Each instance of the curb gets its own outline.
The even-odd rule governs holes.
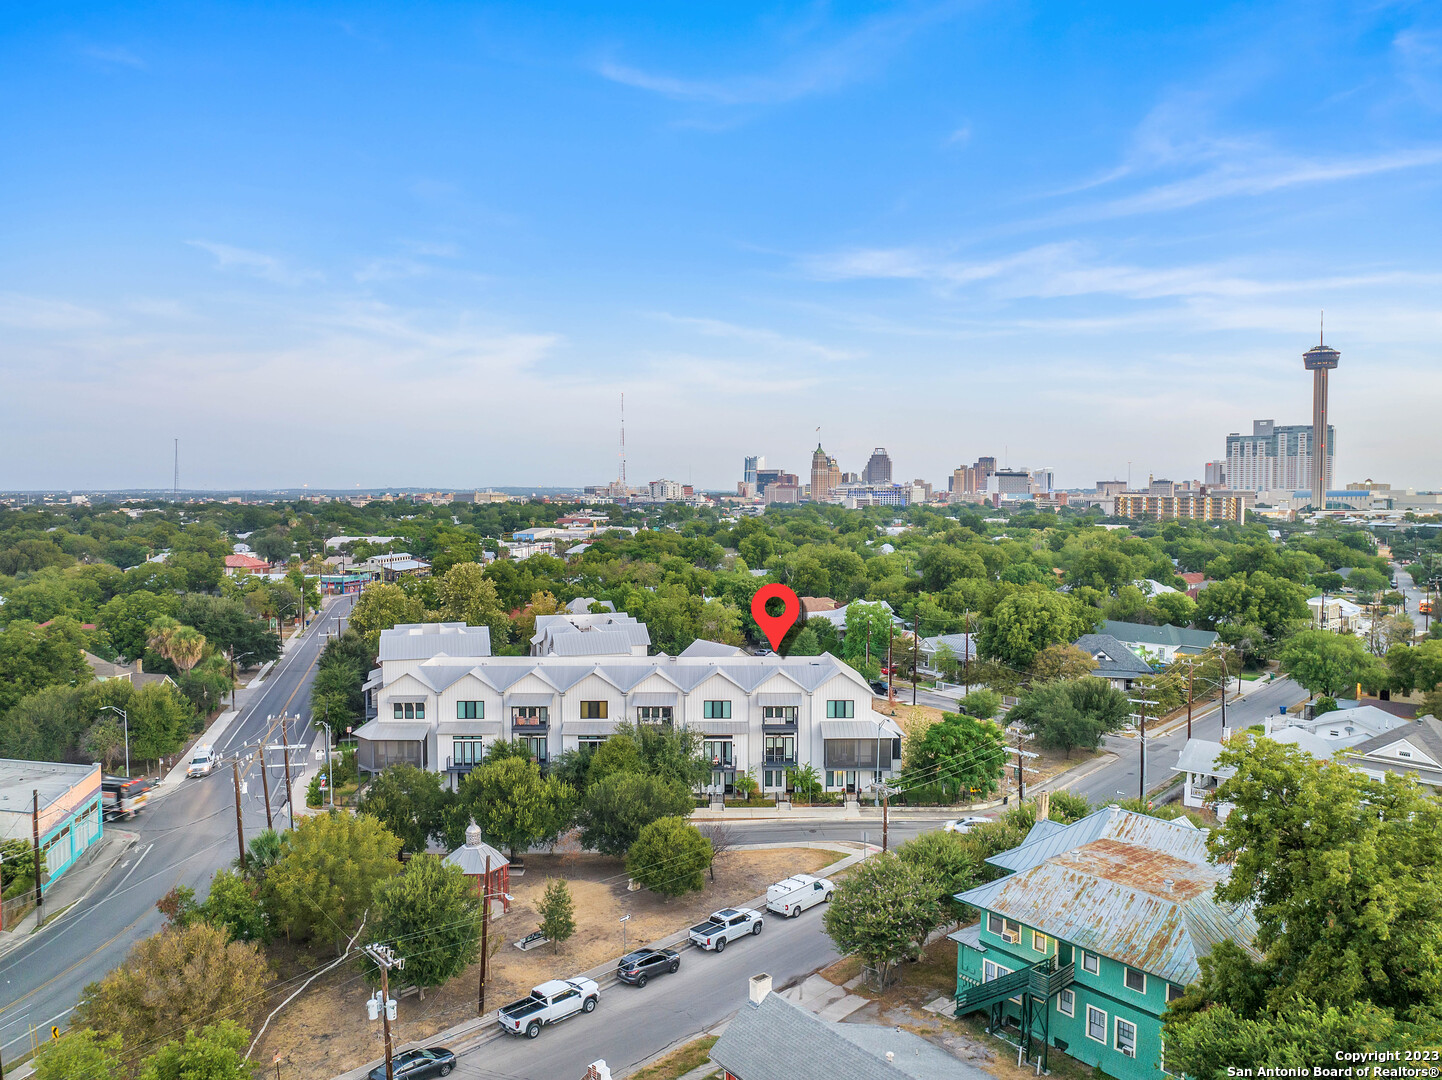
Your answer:
[[[138,840],[141,834],[121,829],[113,829],[108,835],[118,837],[120,841],[112,846],[108,865],[101,866],[93,882],[76,898],[66,903],[63,909],[49,918],[46,923],[38,927],[33,924],[35,912],[29,913],[13,930],[7,931],[5,937],[0,939],[0,957],[7,955],[38,934],[43,934],[56,925],[76,906],[88,898]],[[107,834],[102,833],[102,844]],[[29,924],[30,930],[23,930]]]
[[[425,1038],[426,1045],[447,1045],[458,1057],[508,1034],[496,1026],[498,1009]],[[805,847],[850,853],[818,871],[818,875],[837,873],[860,861],[878,849],[874,844],[859,852],[860,844],[848,841],[810,841],[790,843],[782,842],[752,845],[738,845],[731,850],[752,850]],[[683,952],[691,948],[688,928],[649,943],[637,943],[636,948],[647,947],[656,949],[673,948]],[[613,961],[580,973],[580,977],[591,978],[603,991],[616,985],[615,966]],[[384,1063],[384,1059],[377,1059],[337,1076],[333,1080],[365,1080],[371,1070]],[[742,906],[764,908],[766,897],[762,896],[742,902]],[[413,1043],[397,1044],[395,1053],[409,1048]],[[668,1050],[678,1045],[673,1043]]]

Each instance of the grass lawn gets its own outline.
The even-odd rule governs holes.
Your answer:
[[[675,1080],[708,1061],[710,1050],[717,1040],[718,1036],[706,1036],[684,1045],[662,1058],[632,1074],[630,1080]]]

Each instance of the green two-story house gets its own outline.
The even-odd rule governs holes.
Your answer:
[[[1158,1080],[1167,1071],[1160,1019],[1167,1004],[1200,976],[1198,962],[1219,940],[1232,939],[1251,951],[1257,928],[1249,907],[1218,904],[1212,892],[1227,870],[1207,861],[1206,833],[1185,820],[1166,821],[1111,806],[1070,825],[1040,820],[1021,845],[987,860],[1008,875],[955,897],[980,911],[980,922],[949,936],[958,943],[957,1015],[986,1010],[993,1033],[1010,1027],[1027,1060],[1044,1062],[1050,1047],[1123,1080]]]

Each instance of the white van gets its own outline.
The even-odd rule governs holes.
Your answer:
[[[785,917],[795,917],[807,908],[830,900],[835,886],[830,880],[807,874],[799,874],[767,888],[767,909]]]
[[[192,757],[187,766],[186,773],[187,778],[194,777],[202,777],[210,774],[219,760],[219,756],[210,744],[197,744],[192,753]]]

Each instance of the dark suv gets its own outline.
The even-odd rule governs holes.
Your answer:
[[[457,1062],[456,1056],[450,1050],[440,1047],[410,1050],[394,1056],[392,1060],[394,1080],[429,1080],[434,1077],[445,1077],[451,1073]],[[369,1080],[385,1080],[386,1069],[383,1063],[369,1072]]]
[[[643,988],[650,977],[675,972],[680,968],[680,958],[676,952],[669,950],[654,950],[646,949],[632,952],[621,958],[617,970],[617,979]]]

